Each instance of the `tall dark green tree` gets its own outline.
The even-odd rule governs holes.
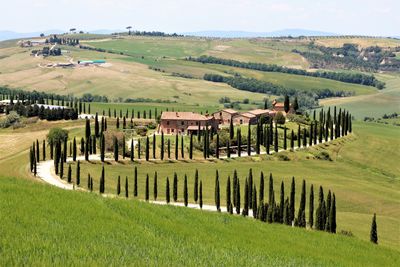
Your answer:
[[[178,198],[178,177],[175,171],[174,175],[173,186],[173,198],[174,202],[177,202]]]
[[[278,132],[277,123],[275,123],[275,133],[274,138],[275,136],[274,141],[274,151],[277,152],[278,152],[278,143],[279,145],[278,136]]]
[[[249,157],[251,154],[251,126],[249,123],[248,127],[247,142],[247,153]]]
[[[331,233],[336,233],[336,225],[337,227],[336,220],[336,200],[334,192],[333,195],[330,211],[329,217],[330,223],[329,221],[330,228],[331,229],[329,229]]]
[[[166,203],[168,204],[170,201],[170,190],[169,179],[167,176],[166,183]]]
[[[121,185],[120,176],[118,176],[117,183],[117,195],[119,196],[121,192]]]
[[[215,154],[217,159],[219,159],[219,135],[217,132],[216,139],[216,143]]]
[[[203,205],[203,193],[202,186],[202,182],[200,179],[199,192],[199,205],[201,209]]]
[[[118,161],[118,142],[116,137],[114,135],[113,139],[114,155],[114,159],[117,163]]]
[[[100,133],[99,128],[98,114],[96,111],[95,118],[95,134],[96,138],[99,137],[99,131]]]
[[[306,183],[303,179],[302,188],[300,199],[300,202],[297,219],[298,225],[300,227],[306,227],[305,211],[306,199]]]
[[[178,160],[178,153],[179,143],[178,134],[176,134],[175,137],[175,160]]]
[[[220,192],[219,175],[218,170],[216,170],[215,185],[215,201],[216,207],[218,211],[221,211],[220,206]]]
[[[99,190],[100,194],[103,194],[105,191],[105,174],[104,165],[103,163],[102,168],[100,180],[100,185]]]
[[[292,177],[291,188],[290,194],[289,207],[289,221],[292,222],[293,222],[295,214],[295,179],[296,178]]]
[[[284,214],[285,202],[284,204],[285,198],[284,200],[285,195],[284,188],[284,183],[282,180],[281,184],[280,193],[280,221],[278,222],[283,223],[283,218]]]
[[[160,156],[161,160],[164,160],[164,151],[165,153],[164,149],[165,151],[164,134],[162,130],[161,133],[161,143]]]
[[[156,157],[156,136],[154,132],[153,136],[152,149],[152,154],[154,160]]]
[[[128,198],[129,196],[128,182],[128,178],[126,175],[125,184],[125,197]]]
[[[287,114],[289,112],[290,108],[290,103],[289,96],[287,95],[285,95],[284,100],[284,110]]]
[[[67,179],[68,183],[71,183],[72,181],[72,173],[71,164],[68,164],[68,170]]]
[[[134,172],[134,197],[137,197],[138,195],[138,173],[137,168],[135,165]]]
[[[149,138],[150,137],[146,136],[146,144],[145,153],[145,157],[146,161],[149,161],[149,146],[150,146],[149,142]]]
[[[314,222],[314,191],[313,186],[312,184],[310,189],[309,204],[309,224],[310,228],[313,228]]]
[[[239,214],[240,214],[241,205],[240,188],[240,180],[238,179],[236,180],[236,184],[235,195],[236,195],[235,199],[235,203],[236,213]]]
[[[272,204],[272,200],[274,197],[273,179],[272,173],[270,173],[269,182],[269,195],[268,204],[270,205]]]
[[[89,138],[91,134],[90,125],[90,120],[88,119],[86,119],[85,130],[85,138],[87,139]]]
[[[232,118],[231,116],[230,123],[229,131],[230,135],[230,139],[231,141],[234,137],[234,127]]]
[[[171,150],[170,139],[168,139],[167,142],[167,154],[169,160],[171,157]]]
[[[155,171],[154,175],[153,190],[153,196],[155,201],[157,200],[158,192],[158,182],[157,171]]]
[[[226,188],[226,205],[227,211],[228,213],[231,205],[232,205],[231,202],[231,181],[230,176],[228,176]]]
[[[80,183],[80,161],[77,162],[76,173],[76,183],[79,187]]]
[[[74,136],[73,143],[73,154],[72,152],[73,156],[73,160],[75,163],[76,159],[77,153],[77,148],[76,139]]]
[[[184,201],[184,205],[187,206],[188,206],[188,192],[187,177],[185,173],[184,178],[184,187],[183,191]]]
[[[181,158],[184,159],[185,158],[184,153],[184,139],[182,134],[181,137]]]
[[[192,160],[193,158],[193,133],[191,133],[190,136],[189,152],[189,159]],[[218,133],[217,135],[217,149],[218,147]]]
[[[241,139],[241,129],[239,128],[237,128],[237,137],[238,157],[241,157],[242,144]]]
[[[374,215],[372,219],[370,234],[370,241],[375,244],[378,244],[378,235],[377,228],[376,215],[374,212]]]
[[[245,182],[244,199],[244,206],[242,211],[242,215],[245,216],[249,215],[248,214],[249,207],[249,203],[248,199],[249,197],[249,193],[248,195],[249,189],[248,181],[246,178]]]
[[[256,218],[257,218],[257,194],[256,187],[254,184],[252,191],[252,207],[253,217]]]
[[[197,204],[198,198],[198,181],[199,179],[198,174],[198,170],[197,168],[195,172],[194,183],[194,200]]]
[[[125,135],[123,135],[122,146],[122,153],[123,159],[125,159],[126,149],[126,144]],[[94,139],[95,141],[95,138]]]
[[[131,139],[130,148],[130,159],[133,163],[134,159],[134,144],[133,139]]]
[[[264,175],[262,171],[261,171],[260,175],[260,179],[259,194],[259,201],[262,202],[260,201],[264,202]]]
[[[149,201],[149,176],[150,175],[146,174],[146,178],[145,189],[145,200],[148,201]]]

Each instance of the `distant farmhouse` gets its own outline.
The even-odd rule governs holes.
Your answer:
[[[235,125],[251,125],[256,124],[264,117],[269,117],[273,118],[279,111],[285,116],[287,115],[284,109],[284,103],[280,103],[275,100],[272,104],[272,109],[257,109],[244,112],[239,112],[232,109],[225,109],[215,112],[210,115],[208,114],[204,115],[192,112],[163,112],[161,116],[158,132],[162,132],[166,134],[196,134],[205,130],[207,125],[209,130],[217,131],[220,126],[229,125],[231,122]],[[293,113],[294,111],[291,105],[288,113]]]

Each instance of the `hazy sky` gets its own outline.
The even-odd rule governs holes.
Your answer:
[[[298,28],[348,34],[385,35],[400,35],[400,0],[253,0],[105,0],[12,0],[3,2],[1,9],[0,22],[0,30],[9,30],[21,32],[41,31],[51,29],[58,29],[65,30],[72,27],[86,31],[97,29],[123,29],[130,24],[134,29],[147,30],[158,30],[168,32],[182,32],[208,30],[235,30],[264,32],[290,28]]]

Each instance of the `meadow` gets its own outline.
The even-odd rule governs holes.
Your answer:
[[[67,262],[72,265],[153,265],[184,266],[269,265],[276,266],[291,265],[313,266],[317,265],[332,266],[344,266],[355,265],[374,266],[378,265],[395,266],[399,265],[399,252],[385,247],[338,234],[334,235],[327,233],[265,223],[242,217],[170,206],[158,206],[134,200],[104,198],[94,194],[66,191],[28,180],[0,177],[0,212],[9,215],[2,218],[2,225],[0,229],[1,265],[23,265],[62,266]]]

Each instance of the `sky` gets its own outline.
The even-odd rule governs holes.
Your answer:
[[[267,32],[285,29],[304,29],[343,34],[377,35],[382,36],[400,36],[400,18],[399,14],[400,6],[400,0],[253,0],[106,0],[13,0],[3,2],[0,18],[0,30],[7,30],[19,32],[35,32],[54,29],[67,30],[71,28],[86,31],[101,29],[118,30],[130,25],[136,30],[157,30],[171,33],[191,32],[208,30]]]

